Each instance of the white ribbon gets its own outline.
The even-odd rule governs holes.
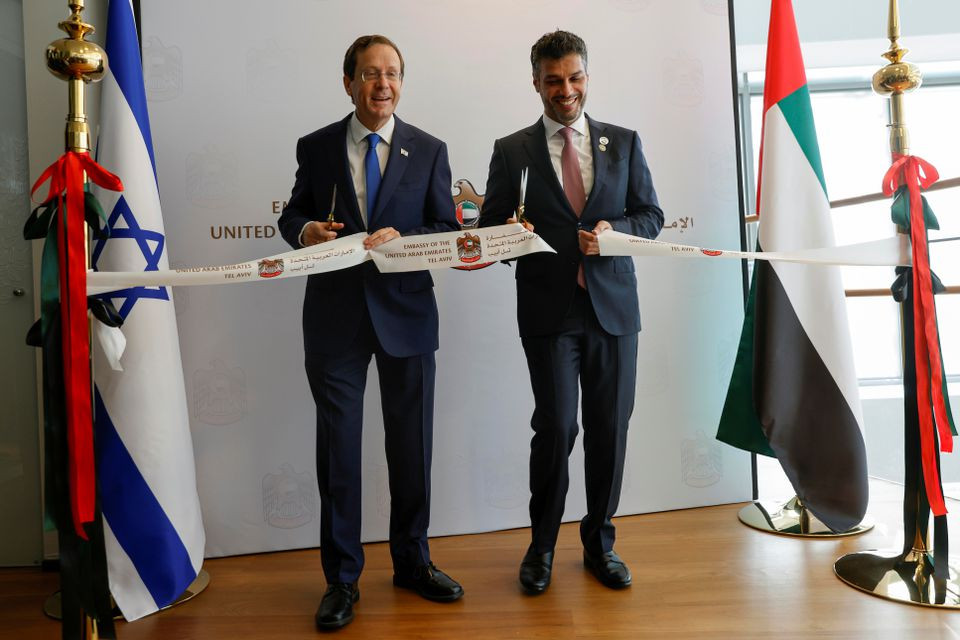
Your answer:
[[[398,272],[464,266],[520,257],[535,252],[556,252],[542,238],[517,223],[487,228],[398,238],[377,247],[370,252],[373,260],[381,272]]]
[[[833,247],[792,251],[770,252],[757,252],[718,250],[646,239],[607,229],[598,235],[600,255],[609,256],[666,256],[692,258],[723,258],[765,260],[775,260],[806,264],[857,266],[911,266],[910,240],[904,235],[869,242]]]
[[[382,273],[446,268],[515,258],[536,252],[555,252],[537,235],[516,223],[480,229],[400,237],[369,250],[362,246],[367,234],[355,234],[316,245],[255,260],[229,265],[140,272],[89,272],[87,278],[88,294],[92,295],[137,286],[175,286],[221,284],[273,280],[333,271],[348,268],[372,259]]]
[[[367,234],[355,234],[324,243],[255,260],[228,265],[141,272],[89,272],[87,280],[90,295],[139,286],[176,286],[222,284],[274,280],[345,269],[372,259],[382,273],[448,268],[516,258],[536,252],[555,252],[541,237],[515,223],[480,229],[400,237],[369,250],[362,246]],[[911,262],[909,239],[903,235],[876,241],[835,247],[781,252],[753,252],[709,249],[648,239],[608,230],[598,235],[600,254],[607,256],[667,256],[691,258],[715,258],[773,260],[809,264],[868,266],[909,266]]]

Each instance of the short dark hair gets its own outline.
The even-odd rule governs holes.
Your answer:
[[[359,36],[350,46],[345,53],[343,64],[343,74],[352,80],[355,76],[358,54],[373,45],[377,44],[381,44],[389,46],[395,50],[400,60],[401,67],[400,71],[402,76],[404,72],[404,59],[397,45],[385,36],[377,34]]]
[[[556,31],[544,34],[531,48],[531,61],[533,74],[538,76],[540,69],[540,62],[544,59],[558,60],[570,54],[580,54],[585,70],[587,66],[587,48],[585,42],[575,34],[557,29]]]

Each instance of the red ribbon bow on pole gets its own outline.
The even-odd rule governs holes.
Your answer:
[[[87,152],[68,151],[46,169],[32,187],[31,196],[49,179],[50,185],[43,203],[57,196],[61,215],[58,221],[57,238],[59,257],[59,278],[65,399],[66,406],[70,500],[73,523],[78,536],[87,540],[83,525],[94,520],[95,500],[95,472],[92,421],[92,393],[89,354],[89,330],[87,317],[86,264],[84,172],[98,186],[114,191],[124,190],[120,179],[96,163]]]
[[[885,175],[883,181],[883,193],[889,197],[902,185],[906,185],[909,195],[909,224],[913,259],[912,272],[915,359],[916,365],[918,411],[920,434],[922,470],[928,501],[935,517],[947,513],[942,492],[933,435],[935,427],[939,438],[941,451],[949,452],[953,451],[953,441],[943,395],[943,373],[937,324],[921,190],[926,189],[939,179],[939,174],[931,164],[917,156],[894,154],[894,162]]]

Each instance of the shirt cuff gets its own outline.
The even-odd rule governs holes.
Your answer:
[[[306,246],[303,241],[303,233],[308,225],[313,221],[308,221],[301,229],[300,233],[298,235],[298,243],[301,247],[305,247]]]

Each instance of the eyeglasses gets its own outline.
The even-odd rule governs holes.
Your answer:
[[[372,83],[378,81],[381,77],[385,79],[390,83],[399,83],[402,79],[403,76],[402,72],[391,70],[385,71],[371,70],[361,71],[361,80],[365,83]]]

